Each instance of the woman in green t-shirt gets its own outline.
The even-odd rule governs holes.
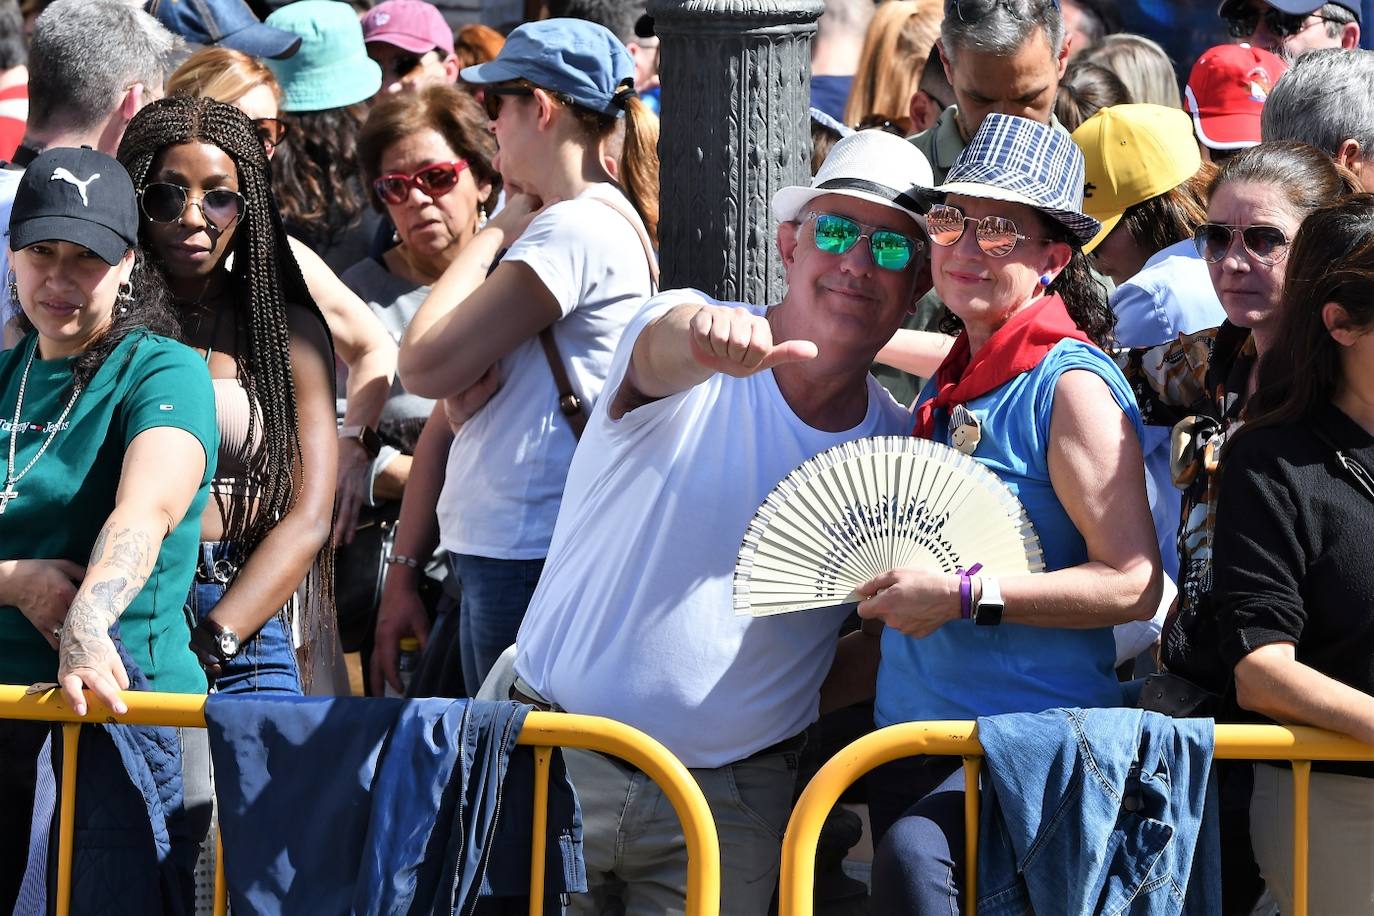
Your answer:
[[[0,679],[11,684],[58,680],[74,711],[85,715],[84,687],[117,712],[126,711],[118,691],[129,687],[129,673],[111,638],[111,628],[154,691],[204,693],[206,682],[189,647],[182,599],[193,573],[200,518],[218,450],[209,373],[194,351],[168,338],[179,331],[166,294],[137,251],[137,208],[132,182],[115,160],[91,149],[52,149],[37,157],[19,183],[10,223],[10,298],[21,305],[20,328],[27,333],[16,348],[0,353]]]

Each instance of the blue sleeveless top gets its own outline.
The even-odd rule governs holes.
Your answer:
[[[1123,705],[1122,691],[1114,672],[1115,648],[1111,627],[1072,629],[1036,627],[1007,623],[993,627],[977,627],[970,621],[953,621],[924,639],[912,639],[891,628],[884,629],[874,717],[879,727],[907,721],[963,719],[1014,712],[1037,712],[1056,707],[1109,707]],[[1086,544],[1054,492],[1048,468],[1048,449],[1055,388],[1062,373],[1084,369],[1102,378],[1139,436],[1143,429],[1133,393],[1122,372],[1102,350],[1079,341],[1067,339],[1056,345],[1035,368],[964,405],[981,423],[982,436],[973,457],[997,475],[1021,500],[1040,538],[1047,572],[1086,563]],[[949,445],[948,410],[935,413],[935,439]],[[933,381],[922,392],[917,405],[934,397]]]

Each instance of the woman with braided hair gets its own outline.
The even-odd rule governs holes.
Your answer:
[[[219,691],[301,691],[292,640],[281,611],[315,564],[329,535],[337,455],[332,350],[326,325],[310,297],[290,249],[271,190],[266,153],[252,122],[235,107],[208,99],[168,97],[146,107],[129,123],[118,156],[134,180],[142,211],[140,235],[152,261],[161,267],[181,314],[187,342],[205,356],[213,380],[221,442],[218,471],[201,525],[200,562],[188,605],[195,615],[191,644]],[[328,618],[316,611],[326,594],[312,580],[302,632],[309,633]]]

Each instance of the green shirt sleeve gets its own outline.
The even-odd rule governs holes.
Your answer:
[[[136,346],[129,370],[132,374],[127,392],[122,400],[120,412],[120,431],[126,448],[138,434],[149,429],[167,427],[185,430],[201,443],[206,455],[205,482],[213,478],[219,446],[214,393],[208,369],[203,359],[192,349],[180,343],[154,335],[146,335]]]

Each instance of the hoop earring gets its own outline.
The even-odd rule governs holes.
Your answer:
[[[11,304],[17,308],[19,305],[19,292],[17,286],[17,279],[13,269],[9,270],[7,280],[8,284],[7,291]]]
[[[126,280],[120,284],[116,295],[117,310],[120,314],[124,314],[128,312],[128,303],[133,302],[133,289],[131,281]]]

